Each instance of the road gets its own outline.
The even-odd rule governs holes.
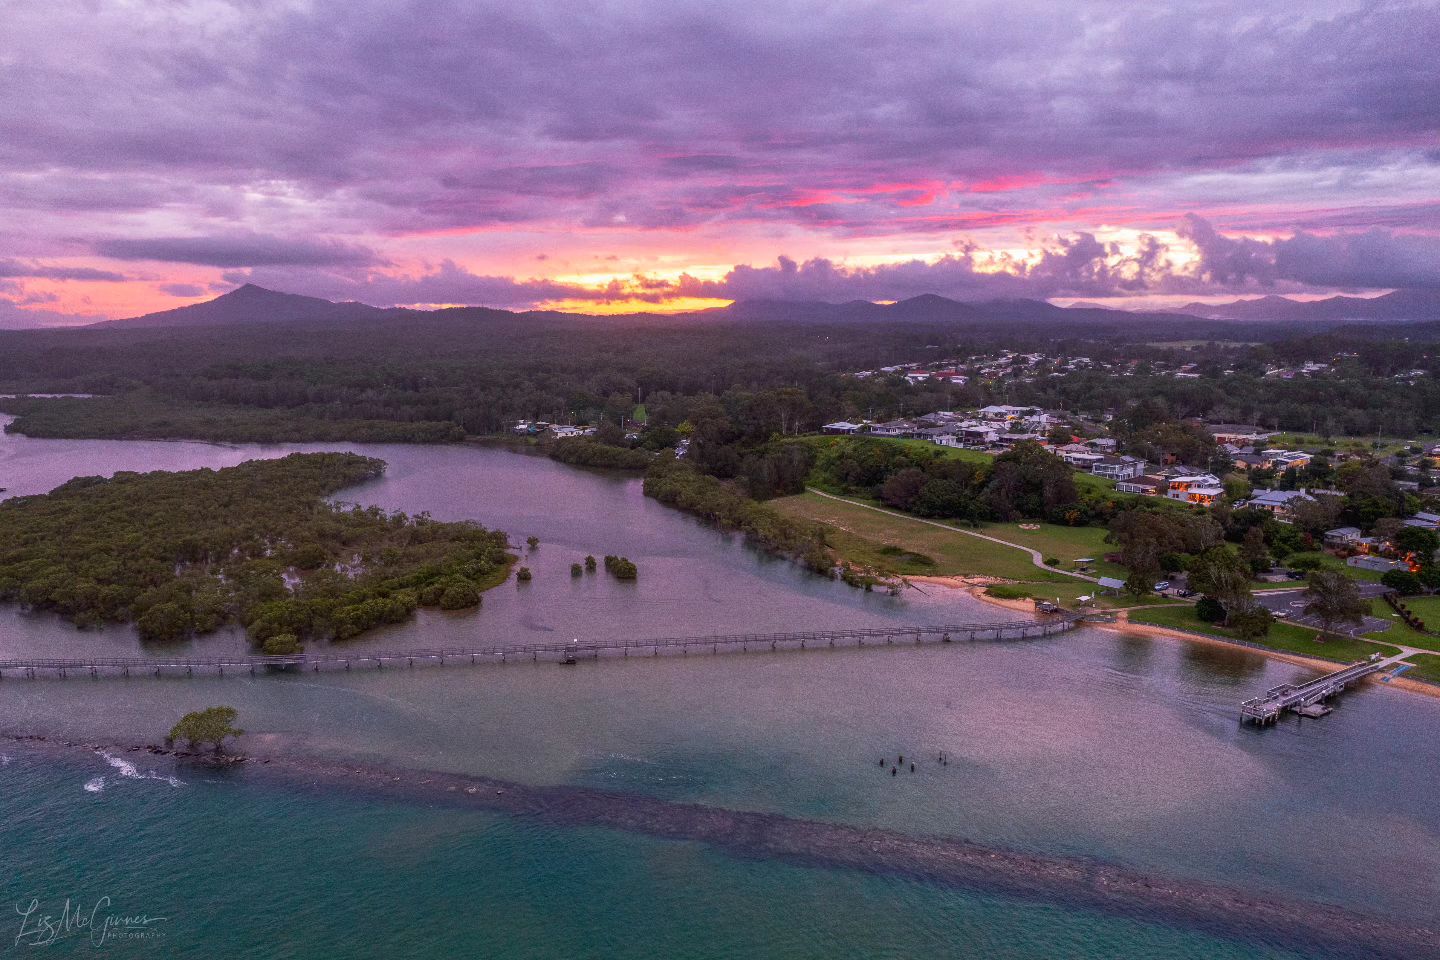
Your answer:
[[[1060,574],[1096,584],[1099,578],[1075,572],[1064,570],[1045,564],[1041,552],[1027,546],[937,521],[929,520],[855,501],[847,498],[829,494],[814,488],[807,488],[808,492],[824,498],[910,521],[925,524],[967,536],[976,538],[1023,551],[1031,557],[1033,565],[1040,569]]]

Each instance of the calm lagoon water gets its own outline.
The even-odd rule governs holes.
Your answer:
[[[1373,686],[1350,694],[1331,718],[1259,732],[1238,726],[1236,705],[1251,692],[1306,673],[1250,654],[1089,629],[1036,643],[760,655],[251,678],[0,683],[0,730],[153,743],[182,711],[221,702],[238,707],[252,752],[298,753],[643,793],[671,799],[940,834],[1047,854],[1093,856],[1139,869],[1348,906],[1430,925],[1440,923],[1440,701]],[[117,907],[167,916],[165,940],[106,945],[139,956],[823,957],[1271,957],[1287,953],[1150,922],[891,879],[730,858],[693,844],[271,786],[141,764],[132,776],[100,755],[54,760],[11,745],[0,769],[0,903],[112,897]],[[358,642],[391,648],[608,636],[651,636],[990,619],[1006,613],[941,590],[895,598],[860,593],[772,560],[642,497],[637,480],[574,470],[539,458],[475,447],[336,445],[237,447],[187,443],[46,441],[0,437],[0,484],[12,495],[45,491],[75,475],[225,465],[300,449],[354,449],[388,461],[386,477],[344,493],[342,499],[481,523],[542,542],[525,560],[536,580],[491,591],[477,615],[431,614]],[[0,608],[0,654],[139,651],[128,629],[80,632],[55,619]],[[569,563],[587,554],[624,553],[641,566],[638,584],[569,576]],[[875,760],[900,753],[923,759],[914,775],[885,776]],[[242,648],[233,632],[196,640],[196,650]],[[0,921],[0,950],[14,949]]]

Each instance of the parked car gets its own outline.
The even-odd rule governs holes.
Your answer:
[[[1174,591],[1174,596],[1181,598],[1188,598],[1195,595],[1193,591],[1181,588]]]
[[[1154,585],[1153,590],[1157,593],[1162,593],[1166,590],[1170,589],[1171,585],[1170,581],[1160,581]]]

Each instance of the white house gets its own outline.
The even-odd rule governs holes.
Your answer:
[[[1094,475],[1119,481],[1138,477],[1144,474],[1146,466],[1146,461],[1130,456],[1121,456],[1105,455],[1091,465],[1090,472]]]
[[[1236,504],[1237,507],[1248,507],[1265,510],[1283,522],[1287,521],[1296,504],[1304,502],[1314,502],[1315,498],[1304,490],[1258,490],[1249,498]]]
[[[1264,442],[1277,435],[1273,432],[1268,432],[1257,426],[1251,425],[1229,424],[1208,424],[1207,428],[1214,438],[1216,442],[1221,444],[1228,443],[1238,446],[1253,446]]]
[[[846,421],[837,421],[837,422],[826,424],[821,428],[823,432],[830,434],[844,434],[849,435],[859,433],[862,429],[863,425]]]
[[[1210,473],[1172,476],[1168,482],[1167,498],[1202,506],[1210,506],[1225,492],[1219,479]]]

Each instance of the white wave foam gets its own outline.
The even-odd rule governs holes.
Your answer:
[[[184,786],[183,781],[173,776],[164,775],[152,770],[141,773],[134,764],[124,759],[102,750],[98,752],[118,773],[123,779],[158,780],[163,781],[176,788]]]
[[[106,785],[106,781],[104,777],[95,777],[85,783],[84,788],[85,792],[98,793],[103,791]]]

